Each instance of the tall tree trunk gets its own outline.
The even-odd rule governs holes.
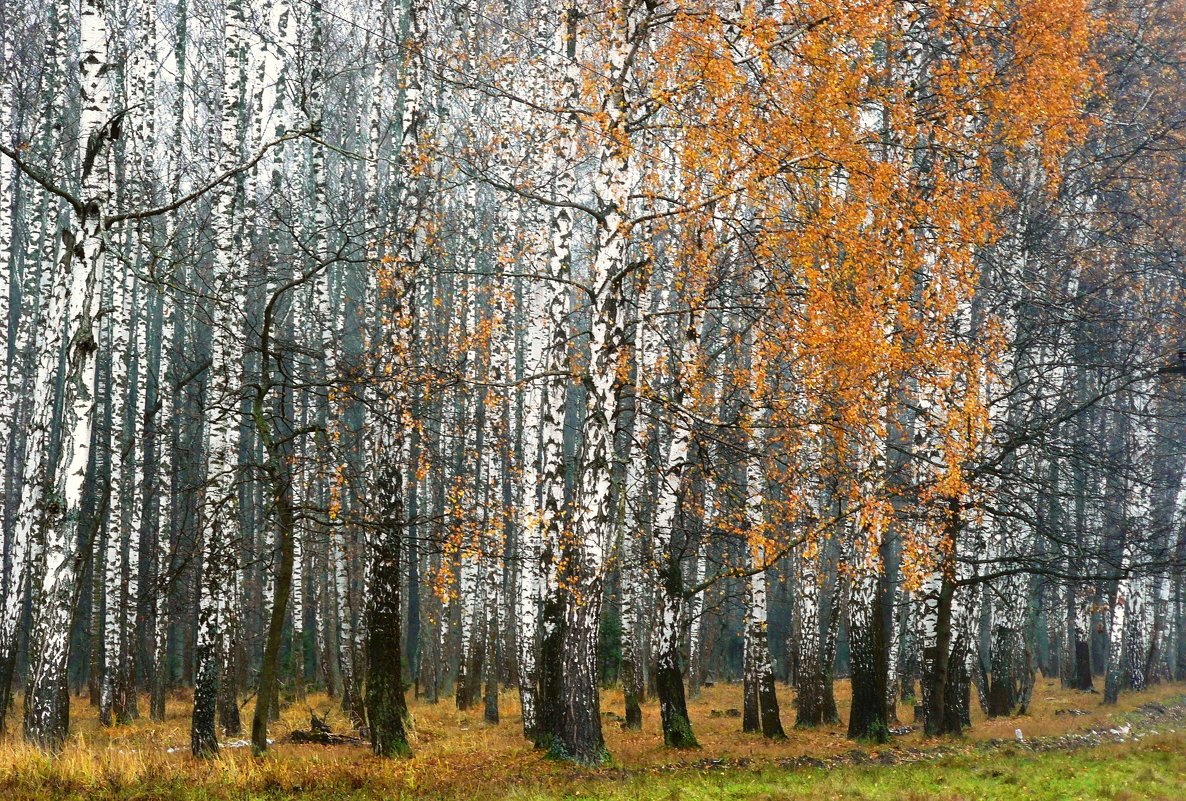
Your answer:
[[[565,375],[568,365],[568,289],[574,234],[574,210],[561,205],[554,210],[549,258],[549,276],[554,280],[547,307],[549,340],[546,346],[547,373],[541,427],[541,482],[542,508],[540,526],[542,601],[540,624],[539,694],[535,743],[550,750],[561,734],[563,701],[562,680],[567,603],[560,572],[565,524],[565,485],[564,428],[568,383]],[[570,110],[560,118],[551,156],[556,160],[555,193],[561,199],[575,195],[577,138],[580,121],[575,111],[579,103],[580,74],[576,54],[577,9],[570,6],[559,32],[560,46],[555,50],[556,69],[561,74],[563,106]]]
[[[218,752],[216,728],[220,697],[226,697],[227,688],[222,687],[224,665],[232,661],[233,625],[230,612],[236,601],[230,597],[237,591],[235,580],[238,544],[237,492],[234,485],[238,450],[236,439],[237,430],[228,411],[239,408],[233,349],[239,342],[239,309],[228,310],[216,300],[213,313],[212,346],[207,412],[204,424],[205,452],[208,458],[207,487],[203,502],[205,523],[196,649],[197,668],[191,726],[191,750],[196,758],[210,757]],[[241,0],[230,0],[225,12],[223,64],[224,76],[221,110],[220,161],[228,169],[238,162],[245,31],[246,24]],[[227,297],[237,297],[239,280],[235,258],[235,188],[232,182],[220,185],[215,202],[215,281],[224,288]]]
[[[753,689],[746,689],[747,700],[751,695],[756,702],[759,726],[754,731],[760,730],[766,739],[781,740],[786,738],[781,722],[773,669],[769,649],[767,618],[768,605],[765,569],[767,556],[765,545],[760,542],[749,545],[750,555],[748,569],[752,571],[748,581],[746,627],[744,647],[748,673],[745,683]]]
[[[750,366],[749,395],[750,406],[755,408],[750,437],[750,453],[746,461],[746,480],[747,568],[750,572],[747,589],[744,639],[746,714],[757,713],[760,729],[767,739],[785,739],[776,692],[769,648],[768,625],[768,599],[766,578],[768,529],[766,508],[768,488],[764,463],[767,419],[765,393],[754,360],[759,358],[755,333],[748,336]],[[750,284],[760,290],[756,280]],[[757,727],[744,729],[757,731]]]
[[[34,424],[45,428],[29,447],[17,542],[27,541],[30,527],[36,524],[45,582],[34,596],[34,614],[30,640],[30,674],[26,695],[25,738],[44,748],[57,749],[64,743],[68,728],[69,702],[66,677],[74,612],[78,593],[75,549],[79,508],[88,460],[94,409],[95,339],[93,331],[95,284],[103,269],[106,246],[105,208],[110,192],[110,146],[120,135],[120,120],[110,120],[111,87],[107,61],[107,19],[101,0],[85,0],[81,9],[80,55],[82,100],[80,128],[81,201],[76,230],[62,233],[66,246],[45,318],[47,334],[41,345],[36,385],[40,397],[34,402]],[[62,336],[67,344],[66,374],[62,383],[62,438],[54,471],[48,471],[48,429],[52,419],[53,376]]]
[[[272,356],[270,338],[273,304],[269,302],[263,326],[261,374],[253,401],[252,416],[267,459],[265,471],[271,492],[279,559],[272,587],[271,610],[261,666],[251,730],[252,751],[259,756],[268,749],[267,726],[274,708],[278,684],[279,660],[292,585],[296,547],[295,516],[292,482],[291,455],[277,442],[265,408],[265,396],[271,384]]]
[[[384,341],[380,361],[387,366],[381,373],[390,377],[379,386],[385,413],[381,421],[375,476],[380,520],[378,528],[368,538],[370,568],[368,574],[366,643],[367,653],[367,712],[373,753],[380,756],[411,756],[403,723],[407,715],[404,689],[401,624],[401,550],[405,531],[404,474],[411,466],[406,464],[411,414],[407,384],[411,379],[412,344],[415,339],[415,274],[426,255],[423,245],[424,184],[417,169],[424,114],[422,103],[424,71],[418,52],[406,62],[405,87],[400,98],[402,140],[399,147],[401,228],[393,264],[384,269],[380,302],[387,313],[390,333]],[[426,10],[419,0],[407,0],[401,19],[401,41],[425,43]]]
[[[129,388],[129,372],[132,349],[130,338],[133,303],[131,277],[120,263],[112,269],[111,281],[114,312],[111,331],[111,391],[112,407],[109,447],[112,462],[111,485],[108,490],[104,566],[103,664],[99,709],[100,721],[105,725],[126,722],[126,662],[128,630],[125,626],[126,590],[125,577],[129,552],[129,531],[125,511],[128,496],[132,438],[129,429],[129,407],[135,409],[135,399]]]
[[[542,511],[539,497],[543,394],[543,387],[538,381],[528,381],[523,393],[522,466],[519,494],[518,591],[515,597],[518,630],[516,639],[520,698],[524,735],[533,740],[538,732],[537,698],[539,675],[537,662],[542,581],[541,570],[541,535]],[[528,340],[524,368],[528,377],[544,370],[545,349],[547,338],[546,320],[536,319],[528,324]],[[543,293],[533,284],[529,290],[526,317],[539,316],[537,310],[542,306]]]
[[[646,417],[650,405],[648,382],[658,360],[657,335],[647,332],[650,326],[651,292],[649,286],[644,285],[639,287],[634,348],[634,392],[627,400],[634,405],[627,445],[628,453],[625,480],[621,495],[623,560],[620,571],[620,613],[622,634],[621,649],[621,672],[624,698],[625,728],[638,730],[642,724],[641,702],[644,698],[644,655],[641,642],[640,619],[644,594],[644,516],[650,471],[648,463],[650,443],[656,435],[656,426]]]
[[[169,685],[168,642],[171,590],[174,578],[172,557],[174,514],[173,481],[174,477],[176,380],[174,356],[175,312],[168,291],[164,289],[160,296],[162,319],[160,372],[156,391],[159,399],[158,425],[159,459],[156,478],[157,484],[153,497],[153,515],[157,520],[158,535],[156,553],[156,585],[152,596],[155,606],[153,638],[153,682],[150,695],[150,719],[162,722],[165,718],[166,693]]]

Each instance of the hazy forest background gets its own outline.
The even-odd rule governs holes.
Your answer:
[[[501,0],[0,0],[0,794],[22,797],[376,797],[583,793],[601,797],[1047,797],[1186,796],[1186,571],[1186,217],[1186,5],[1176,0]]]

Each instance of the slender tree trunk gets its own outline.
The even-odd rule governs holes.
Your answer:
[[[100,721],[105,725],[126,722],[126,639],[130,635],[125,626],[125,574],[130,556],[125,508],[128,497],[131,450],[128,407],[135,408],[135,399],[129,388],[129,370],[131,359],[130,329],[133,305],[131,278],[121,264],[113,267],[111,277],[114,313],[111,331],[111,388],[112,409],[108,447],[112,460],[111,485],[108,490],[104,566],[103,664],[99,708]]]
[[[565,525],[565,483],[564,428],[568,382],[564,376],[568,363],[568,289],[575,224],[573,209],[561,206],[554,210],[548,272],[554,283],[547,307],[549,340],[545,348],[549,376],[546,380],[541,429],[542,510],[540,523],[542,596],[538,710],[535,743],[551,751],[554,742],[560,742],[563,717],[562,675],[565,662],[563,644],[566,638],[567,598],[561,583],[562,538]],[[571,198],[575,192],[577,135],[580,124],[575,111],[579,103],[580,74],[576,54],[576,8],[570,8],[559,33],[560,45],[556,50],[556,67],[562,78],[562,98],[570,113],[562,115],[554,141],[553,156],[556,161],[555,193],[560,198]]]
[[[272,603],[251,728],[252,751],[259,756],[268,748],[267,727],[273,707],[278,685],[279,659],[293,580],[296,537],[291,468],[287,456],[275,442],[272,429],[265,415],[263,387],[268,386],[269,380],[261,376],[260,389],[256,394],[252,411],[257,431],[264,445],[268,459],[266,470],[270,486],[279,548],[279,560],[272,588]],[[262,349],[265,375],[271,371],[270,358],[270,346],[265,339]],[[270,321],[265,320],[263,336],[268,337]]]
[[[1123,656],[1128,602],[1132,580],[1129,574],[1130,554],[1126,545],[1121,566],[1121,576],[1118,582],[1111,612],[1111,621],[1109,629],[1109,643],[1105,675],[1105,685],[1103,701],[1104,705],[1113,705],[1117,702],[1124,676]]]
[[[403,723],[407,716],[404,688],[401,623],[401,550],[405,532],[404,483],[411,414],[406,382],[411,380],[412,343],[415,338],[415,271],[424,259],[423,237],[424,181],[416,175],[423,118],[422,102],[424,70],[418,53],[407,62],[406,87],[400,98],[402,140],[399,151],[401,174],[401,229],[395,259],[380,284],[389,288],[381,293],[380,302],[387,313],[391,332],[383,343],[382,362],[388,366],[382,373],[390,377],[379,386],[386,413],[381,421],[376,473],[379,525],[368,538],[369,560],[366,627],[367,671],[366,707],[373,753],[380,756],[411,756]],[[407,0],[402,16],[401,41],[426,42],[426,10],[419,0]]]
[[[751,695],[757,708],[758,726],[747,731],[761,731],[766,739],[781,740],[786,738],[781,722],[773,669],[770,659],[767,620],[768,605],[765,566],[767,557],[765,545],[759,542],[750,546],[750,562],[747,569],[753,571],[748,582],[745,642],[745,657],[748,674],[746,678],[746,699],[749,706]],[[761,504],[761,494],[757,501]]]
[[[19,589],[23,592],[23,548],[8,539],[14,527],[9,504],[9,493],[14,482],[10,467],[17,443],[18,372],[19,346],[9,338],[12,292],[17,277],[17,253],[13,246],[18,212],[18,191],[26,188],[20,185],[16,166],[5,158],[0,161],[0,273],[0,353],[0,458],[0,541],[4,546],[4,556],[20,559],[21,563],[5,560],[0,595],[0,735],[4,735],[16,649],[10,643],[16,636],[15,619],[10,623],[9,597]],[[0,78],[0,144],[15,148],[15,109],[12,104],[14,81]],[[5,36],[2,63],[14,64],[15,36]],[[28,301],[19,297],[17,305],[18,319],[32,315],[32,309],[21,309]],[[29,206],[32,202],[27,191],[23,202]]]
[[[522,469],[519,490],[519,541],[518,546],[519,590],[515,597],[518,632],[516,640],[517,649],[519,686],[524,735],[533,740],[538,732],[537,698],[539,675],[537,662],[541,592],[541,535],[542,511],[539,499],[543,388],[539,382],[528,382],[523,392]],[[546,321],[538,319],[528,325],[528,341],[524,367],[528,375],[544,370],[546,335]],[[536,316],[544,296],[534,285],[529,292],[528,315]]]
[[[233,381],[237,375],[232,348],[238,343],[239,310],[226,310],[222,303],[215,303],[212,330],[212,361],[209,371],[208,407],[204,427],[208,465],[204,509],[205,525],[195,657],[197,665],[191,726],[191,750],[196,758],[210,757],[218,752],[216,729],[220,698],[227,696],[223,674],[225,665],[233,660],[232,596],[237,590],[235,578],[238,546],[238,494],[234,486],[237,456],[236,428],[226,410],[240,407]],[[228,169],[238,161],[245,32],[246,24],[241,0],[230,0],[224,18],[223,86],[220,149],[220,160]],[[215,278],[231,297],[235,297],[239,281],[235,262],[235,189],[232,183],[220,187],[215,201],[216,221]]]
[[[175,381],[173,347],[175,331],[174,325],[175,312],[167,292],[161,294],[162,315],[161,352],[161,364],[157,394],[160,401],[157,426],[160,457],[156,477],[157,485],[153,497],[154,514],[158,527],[156,584],[153,595],[155,606],[153,638],[153,680],[150,697],[150,718],[155,721],[164,721],[166,711],[166,693],[169,685],[168,642],[171,588],[173,581],[172,549],[173,545],[173,485],[175,441],[174,435]]]
[[[656,366],[657,358],[656,335],[648,335],[650,325],[651,293],[649,287],[643,285],[639,290],[634,348],[636,374],[632,398],[633,412],[627,444],[628,455],[624,485],[621,495],[623,524],[621,533],[624,558],[621,568],[621,607],[622,649],[621,670],[624,700],[625,724],[626,729],[640,729],[642,724],[641,703],[645,694],[643,655],[641,644],[640,617],[644,591],[644,513],[649,474],[648,451],[656,428],[646,417],[649,401],[649,376]]]
[[[796,596],[796,617],[800,622],[799,660],[797,673],[796,716],[796,727],[801,728],[818,726],[828,721],[825,696],[825,684],[828,675],[822,662],[821,634],[819,604],[819,589],[816,557],[800,547],[798,570],[799,581]]]

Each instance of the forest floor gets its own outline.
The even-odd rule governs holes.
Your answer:
[[[605,732],[611,763],[590,771],[547,759],[522,739],[516,695],[508,692],[501,697],[502,723],[485,725],[481,711],[457,712],[451,700],[434,705],[411,700],[413,759],[379,760],[363,745],[311,745],[286,742],[292,730],[308,728],[310,711],[326,717],[335,731],[346,732],[346,722],[334,699],[319,695],[289,706],[271,730],[275,743],[266,758],[254,759],[244,741],[230,739],[218,758],[201,764],[188,754],[189,703],[184,697],[171,698],[164,723],[142,719],[128,725],[103,729],[85,699],[73,699],[71,740],[64,752],[52,760],[13,739],[0,745],[0,800],[80,799],[218,801],[225,799],[290,799],[370,801],[420,798],[463,799],[663,801],[821,799],[1118,799],[1186,799],[1186,686],[1170,684],[1122,695],[1118,706],[1102,709],[1099,695],[1061,689],[1057,680],[1038,680],[1029,715],[992,720],[973,712],[973,726],[963,738],[927,739],[916,730],[897,735],[884,747],[853,743],[839,724],[806,731],[793,729],[792,690],[779,688],[788,740],[774,743],[740,732],[741,720],[729,713],[740,706],[740,685],[717,684],[689,703],[700,749],[679,752],[663,747],[655,701],[645,704],[643,731],[623,731],[610,713],[621,711],[621,692],[604,693]],[[837,681],[836,694],[842,717],[847,717],[848,684]],[[899,718],[909,727],[913,711],[900,707]],[[250,704],[242,720],[249,725]]]

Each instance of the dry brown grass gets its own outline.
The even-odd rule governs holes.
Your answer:
[[[190,705],[185,697],[171,698],[162,724],[143,719],[126,726],[101,727],[85,699],[74,699],[72,735],[65,752],[51,759],[13,738],[0,746],[0,797],[8,799],[68,796],[160,798],[179,797],[225,798],[310,792],[333,799],[357,792],[374,797],[431,796],[478,798],[564,786],[575,778],[618,778],[625,772],[641,774],[695,764],[705,759],[747,760],[758,765],[800,756],[828,757],[855,749],[876,750],[847,740],[842,724],[805,731],[793,729],[792,690],[779,689],[789,739],[776,743],[741,733],[739,718],[712,716],[712,711],[741,707],[740,685],[719,684],[703,691],[689,706],[701,749],[677,752],[663,746],[655,701],[644,704],[644,730],[627,732],[607,718],[604,728],[613,765],[591,772],[548,760],[522,738],[518,698],[510,691],[501,698],[502,722],[494,727],[483,722],[481,709],[462,713],[449,701],[434,705],[412,700],[414,758],[407,760],[379,760],[363,746],[292,745],[280,742],[293,728],[307,728],[310,708],[328,717],[335,730],[346,731],[346,722],[334,700],[321,695],[288,706],[271,731],[277,743],[265,759],[253,759],[248,748],[225,748],[217,759],[202,763],[188,755]],[[985,720],[976,709],[968,742],[994,738],[1012,739],[1015,727],[1032,737],[1105,726],[1112,715],[1123,714],[1146,702],[1183,694],[1182,685],[1161,685],[1140,694],[1124,694],[1118,707],[1101,708],[1098,695],[1063,690],[1057,681],[1041,680],[1035,691],[1032,713],[1018,718]],[[889,748],[919,748],[929,744],[919,733],[895,737]],[[622,711],[622,692],[613,689],[602,696],[603,711]],[[845,718],[850,695],[847,681],[836,685],[837,701]],[[1056,710],[1075,708],[1089,712],[1083,716],[1055,715]],[[909,723],[913,712],[900,708],[900,719]],[[244,723],[249,723],[250,705],[244,711]]]

